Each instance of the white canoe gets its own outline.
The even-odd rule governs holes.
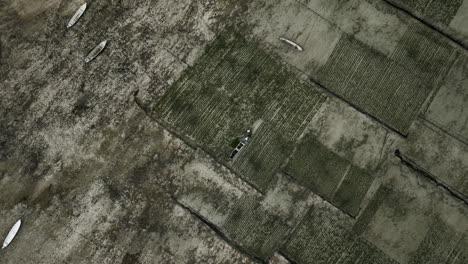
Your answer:
[[[19,229],[21,225],[21,220],[18,220],[11,229],[4,241],[2,248],[3,249],[7,247],[11,242],[14,238],[19,230]]]
[[[67,23],[67,28],[69,28],[73,26],[78,20],[82,15],[86,9],[87,5],[86,3],[81,6],[80,7],[73,16],[70,20],[68,24]]]
[[[303,51],[302,47],[292,41],[282,37],[278,38],[282,41],[287,43],[291,45],[295,48],[300,51]]]
[[[89,63],[88,62],[92,61],[95,57],[99,55],[105,47],[107,43],[106,39],[105,41],[100,42],[87,56],[86,55],[85,62]]]

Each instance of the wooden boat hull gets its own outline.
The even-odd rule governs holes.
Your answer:
[[[68,24],[67,23],[67,28],[69,28],[73,26],[83,14],[86,9],[87,5],[86,3],[81,6],[80,7],[73,16],[70,20]]]
[[[278,38],[282,41],[287,43],[292,46],[299,51],[303,51],[303,48],[297,44],[292,41],[282,37]]]
[[[15,224],[11,229],[4,241],[2,248],[3,249],[7,247],[11,242],[14,238],[18,232],[21,225],[21,220],[18,220]]]
[[[87,63],[91,61],[100,54],[105,47],[107,43],[107,41],[103,41],[100,43],[86,56],[85,61]]]

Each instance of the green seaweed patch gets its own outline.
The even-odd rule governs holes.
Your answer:
[[[191,67],[167,91],[155,105],[155,110],[161,113],[159,117],[207,148],[220,158],[226,157],[226,150],[228,143],[232,151],[239,143],[239,136],[259,118],[271,126],[263,132],[252,137],[252,141],[245,150],[241,158],[237,160],[234,169],[261,189],[265,190],[282,163],[292,150],[297,138],[305,128],[305,124],[309,123],[316,108],[311,106],[322,104],[324,97],[318,91],[300,83],[294,73],[290,72],[273,57],[264,52],[256,43],[247,41],[234,32],[228,31],[223,33],[206,49],[206,53]]]
[[[238,147],[236,146],[240,143],[240,139],[238,138],[236,138],[232,140],[230,146],[232,148]]]
[[[315,138],[308,136],[300,145],[285,168],[286,172],[291,175],[313,191],[326,199],[331,199],[333,194],[347,169],[350,163],[329,150],[315,139]]]
[[[340,186],[335,195],[333,199],[333,203],[347,212],[352,215],[357,215],[359,211],[361,203],[365,196],[369,188],[373,181],[373,177],[365,171],[359,168],[352,166],[349,170]]]

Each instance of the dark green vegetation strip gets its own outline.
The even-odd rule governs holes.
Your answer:
[[[240,153],[231,166],[260,189],[265,191],[274,179],[275,173],[292,150],[296,140],[319,108],[325,97],[312,87],[300,81],[282,65],[258,47],[256,43],[248,42],[236,34],[228,31],[222,34],[207,48],[206,52],[193,67],[185,71],[181,76],[156,104],[154,110],[158,116],[185,135],[193,139],[221,159],[229,157],[233,140],[240,136],[258,120],[264,121],[252,137],[252,141]]]
[[[291,175],[304,185],[308,187],[314,192],[328,200],[331,200],[338,185],[349,166],[349,162],[343,159],[336,154],[329,150],[315,139],[314,137],[307,135],[298,147],[285,169],[288,174]]]
[[[286,173],[290,175],[317,194],[329,201],[342,210],[353,216],[357,215],[359,211],[361,203],[371,184],[374,180],[367,172],[350,164],[350,162],[332,152],[310,135],[306,135],[292,156],[285,168]]]
[[[370,244],[362,238],[354,235],[342,224],[334,220],[334,218],[327,214],[321,213],[322,210],[317,208],[311,208],[307,214],[291,236],[291,240],[285,245],[282,251],[289,258],[301,263],[330,263],[343,264],[347,263],[374,264],[388,264],[397,263],[382,252]]]
[[[293,142],[288,141],[277,132],[274,127],[266,122],[264,122],[252,138],[247,150],[239,153],[237,158],[233,163],[234,168],[243,175],[247,175],[251,179],[255,179],[255,183],[259,186],[265,187],[269,186],[272,181],[272,177],[276,172],[279,167],[287,157],[292,150]]]
[[[377,52],[348,35],[343,35],[327,63],[321,68],[316,77],[321,84],[334,93],[364,112],[368,113],[399,133],[406,135],[409,127],[418,114],[426,100],[434,89],[438,86],[440,81],[446,74],[455,56],[455,48],[439,41],[427,32],[423,34],[417,30],[410,28],[400,42],[391,58]]]
[[[351,166],[333,198],[333,203],[337,205],[340,208],[354,216],[358,214],[360,207],[361,203],[374,179],[370,174],[363,170],[354,166]]]

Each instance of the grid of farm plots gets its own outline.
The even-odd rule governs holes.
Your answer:
[[[439,86],[439,82],[446,76],[449,69],[458,54],[453,47],[444,43],[439,43],[428,37],[422,36],[418,29],[409,29],[400,42],[395,51],[390,58],[371,49],[364,44],[347,35],[342,36],[330,58],[314,77],[325,87],[362,111],[367,113],[401,134],[406,135],[410,126],[423,107],[424,103]]]
[[[232,149],[231,142],[244,134],[246,130],[258,124],[249,142],[235,158],[231,166],[247,180],[262,190],[266,190],[275,178],[276,172],[293,149],[294,145],[321,105],[326,97],[313,87],[301,81],[292,73],[252,42],[247,41],[235,33],[229,31],[220,35],[207,49],[203,56],[179,78],[155,105],[154,110],[156,115],[185,136],[196,142],[219,158],[228,158]]]
[[[291,238],[283,247],[281,251],[292,259],[300,263],[330,263],[343,264],[348,263],[371,264],[397,264],[397,262],[378,249],[361,237],[356,235],[346,227],[346,223],[340,221],[338,217],[331,212],[317,208],[312,207],[295,230],[290,236]]]

